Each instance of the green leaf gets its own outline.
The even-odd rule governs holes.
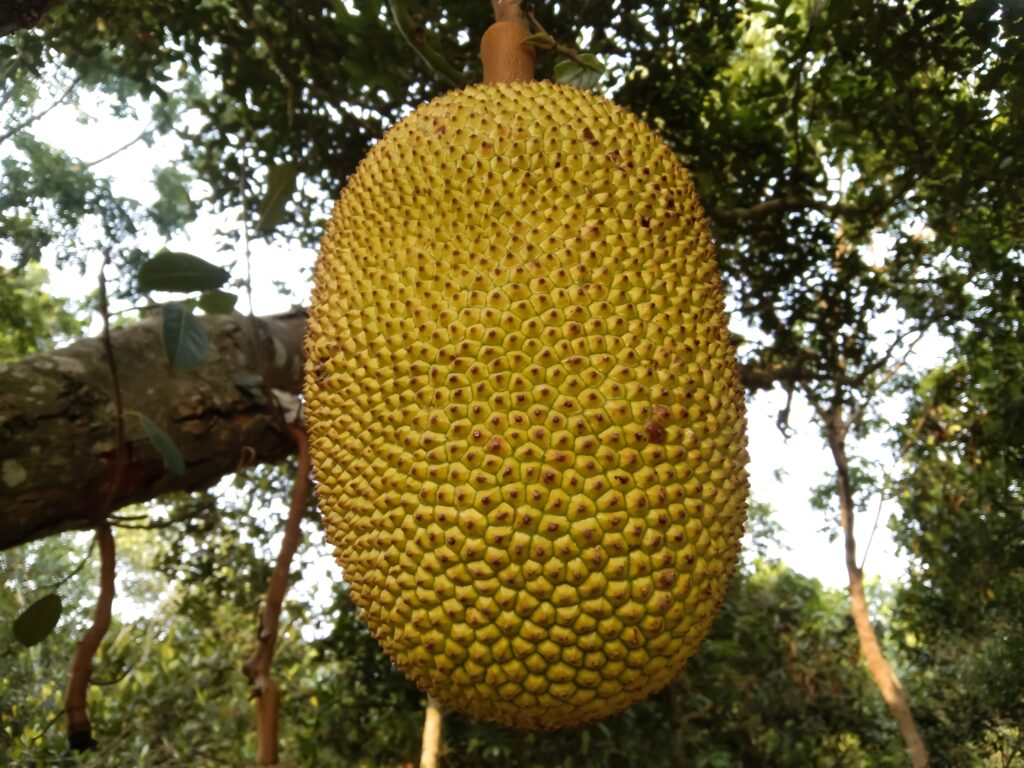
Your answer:
[[[13,624],[13,631],[15,638],[21,645],[29,647],[37,644],[51,634],[59,620],[62,613],[62,600],[58,594],[52,593],[37,600],[22,611]]]
[[[183,456],[175,442],[148,417],[141,413],[137,413],[141,426],[149,441],[162,457],[165,470],[168,474],[181,476],[185,471],[185,464]]]
[[[233,310],[238,298],[237,295],[219,290],[213,290],[211,291],[205,291],[199,298],[198,305],[206,314],[230,314]]]
[[[592,54],[580,54],[579,62],[566,58],[559,59],[554,66],[554,80],[559,83],[572,85],[582,89],[592,89],[596,87],[605,68],[598,58]]]
[[[203,324],[191,313],[191,309],[180,303],[170,303],[162,306],[163,330],[163,341],[168,360],[172,368],[190,368],[205,362],[209,354],[209,339]]]
[[[167,251],[162,251],[146,262],[139,268],[138,281],[139,289],[144,292],[159,290],[181,292],[201,291],[217,289],[227,281],[229,274],[226,270],[190,254]]]
[[[293,162],[284,162],[269,169],[266,192],[260,204],[258,211],[259,218],[256,225],[257,232],[269,233],[285,219],[286,205],[296,188],[297,168]]]

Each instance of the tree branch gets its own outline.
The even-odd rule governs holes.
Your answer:
[[[30,115],[8,128],[6,132],[0,135],[0,143],[5,142],[25,128],[49,114],[52,110],[65,103],[74,91],[81,79],[80,75],[75,77],[71,83],[65,90],[60,97],[40,112],[36,112]]]
[[[278,556],[268,586],[266,600],[257,635],[257,646],[252,655],[243,665],[243,671],[248,677],[257,701],[257,765],[275,765],[278,761],[278,715],[280,699],[280,690],[270,673],[283,601],[288,589],[290,564],[301,538],[300,523],[307,506],[310,460],[307,440],[302,428],[289,424],[286,430],[298,448],[298,460],[290,507]]]
[[[717,221],[730,222],[763,219],[776,214],[797,211],[810,210],[840,215],[853,215],[866,213],[868,209],[839,203],[831,204],[816,200],[791,196],[769,199],[748,207],[725,209],[715,208],[709,205],[705,206],[709,217]]]
[[[111,609],[115,591],[115,548],[110,526],[104,523],[95,530],[101,558],[100,589],[92,624],[76,647],[72,663],[71,674],[65,700],[65,711],[67,718],[67,735],[70,748],[77,750],[91,749],[97,745],[92,737],[91,726],[87,711],[87,693],[93,670],[93,659],[111,623]]]
[[[125,424],[123,469],[117,477],[116,406],[102,339],[83,339],[63,349],[17,361],[0,372],[0,549],[67,530],[95,528],[98,508],[108,512],[170,492],[206,488],[237,469],[243,458],[246,464],[279,461],[294,452],[294,442],[278,425],[275,407],[260,390],[236,382],[258,375],[274,399],[294,398],[301,388],[304,310],[249,321],[240,315],[201,317],[212,345],[208,361],[186,372],[169,370],[163,346],[159,316],[110,331],[110,346],[117,363],[126,408],[146,414],[174,440],[185,459],[184,475],[167,475],[160,457],[134,419]],[[108,495],[111,499],[109,508],[102,507]]]
[[[0,8],[0,38],[21,29],[28,29],[36,26],[43,17],[52,10],[64,4],[69,0],[6,0]]]
[[[466,78],[452,66],[450,62],[439,52],[433,49],[427,42],[422,29],[413,21],[403,0],[389,0],[388,4],[397,30],[405,41],[430,68],[450,84],[455,87],[464,87],[467,83]]]

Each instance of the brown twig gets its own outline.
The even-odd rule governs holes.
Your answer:
[[[95,530],[101,558],[100,581],[100,594],[96,605],[92,624],[76,647],[64,707],[67,719],[67,738],[72,749],[81,750],[94,748],[98,743],[92,738],[91,725],[87,710],[87,693],[93,670],[93,659],[110,625],[112,603],[115,591],[115,548],[110,526],[104,522]]]
[[[269,581],[264,609],[260,618],[256,649],[243,666],[257,700],[257,765],[274,765],[278,759],[277,733],[280,698],[279,685],[269,676],[277,637],[281,608],[288,588],[290,564],[301,538],[300,523],[307,505],[310,461],[307,439],[302,429],[295,425],[288,425],[287,429],[298,447],[298,461],[288,517],[285,524],[284,535],[275,565]]]

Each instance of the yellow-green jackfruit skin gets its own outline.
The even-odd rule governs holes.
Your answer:
[[[323,240],[309,315],[304,393],[312,456],[326,531],[362,616],[392,661],[421,688],[450,707],[482,719],[530,729],[561,728],[612,715],[670,682],[694,653],[718,612],[737,558],[747,492],[744,398],[734,359],[710,234],[690,177],[669,148],[637,118],[601,97],[570,87],[541,82],[477,86],[436,98],[397,124],[366,156],[340,197]]]

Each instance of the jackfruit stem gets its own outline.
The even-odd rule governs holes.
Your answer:
[[[485,32],[481,40],[481,58],[483,63],[484,83],[513,82],[527,82],[533,80],[536,55],[534,48],[521,44],[530,33],[528,20],[519,4],[518,0],[491,0],[496,20]]]

